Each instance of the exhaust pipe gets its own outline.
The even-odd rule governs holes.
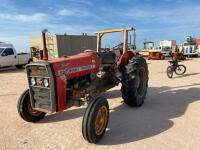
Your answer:
[[[43,57],[44,55],[43,60],[47,61],[45,60],[48,60],[48,52],[46,42],[46,32],[48,32],[48,29],[45,29],[43,30],[42,31],[43,45]]]

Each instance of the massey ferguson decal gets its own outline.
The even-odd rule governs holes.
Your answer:
[[[64,62],[61,67],[66,67],[70,64],[68,62]]]
[[[96,67],[94,63],[93,65],[82,66],[80,67],[68,68],[63,70],[59,70],[58,73],[60,76],[65,75],[72,73],[74,73],[87,70],[94,69]]]

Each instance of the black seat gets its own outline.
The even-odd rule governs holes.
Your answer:
[[[114,53],[110,51],[106,51],[102,52],[99,52],[96,54],[100,57],[101,61],[101,65],[100,70],[102,71],[106,71],[106,72],[111,70],[112,69],[114,64],[116,64],[116,57],[115,53]]]
[[[107,52],[99,52],[98,55],[100,56],[101,60],[101,64],[115,64],[116,62],[116,57],[115,53],[114,53],[110,51],[105,51]]]

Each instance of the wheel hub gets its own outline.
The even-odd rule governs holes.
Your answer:
[[[28,106],[28,110],[31,115],[36,116],[40,115],[42,113],[38,111],[33,109],[31,105],[31,102],[29,100]]]
[[[105,128],[107,123],[108,113],[107,108],[104,106],[100,107],[100,108],[97,114],[95,122],[95,132],[97,135],[101,135],[103,132]]]

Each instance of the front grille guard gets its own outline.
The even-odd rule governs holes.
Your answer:
[[[26,65],[27,78],[28,80],[29,89],[31,104],[32,108],[39,111],[50,113],[56,112],[57,110],[57,105],[56,92],[55,77],[53,70],[50,64],[45,62],[36,62],[38,63],[33,63]],[[44,67],[46,69],[48,76],[49,77],[45,77],[49,79],[49,88],[42,87],[36,86],[32,86],[30,82],[30,78],[33,76],[30,76],[30,72],[29,68],[31,68],[32,67]],[[34,98],[33,92],[33,88],[38,88],[38,89],[42,88],[49,89],[49,96],[50,100],[49,98],[50,105],[49,109],[45,109],[40,107],[35,107],[35,102],[36,102]]]

